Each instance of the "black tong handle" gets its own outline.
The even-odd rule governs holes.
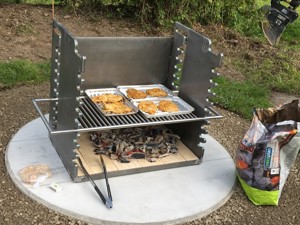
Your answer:
[[[78,161],[84,173],[89,179],[93,185],[95,190],[101,199],[103,203],[108,207],[106,208],[112,208],[112,201],[110,187],[108,183],[108,180],[106,172],[106,168],[103,160],[101,156],[102,161],[101,159],[105,177],[107,189],[109,198],[107,200],[104,196],[92,178],[83,165],[82,161],[81,161],[80,157],[77,157]]]

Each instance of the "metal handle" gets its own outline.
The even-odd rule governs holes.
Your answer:
[[[212,119],[223,118],[223,116],[221,114],[211,107],[206,107],[206,109],[205,107],[206,111],[208,111],[212,114],[214,114],[214,116],[210,116],[204,118],[208,119]]]
[[[51,135],[65,133],[77,132],[79,130],[86,131],[89,129],[74,129],[64,130],[54,131],[51,127],[48,120],[47,120],[45,116],[42,112],[40,108],[37,103],[39,102],[56,101],[59,99],[57,98],[45,98],[43,99],[32,99],[33,104],[41,118],[45,125]]]
[[[38,102],[52,101],[56,101],[59,99],[55,98],[46,98],[44,99],[32,99],[33,104],[35,107],[37,111],[45,125],[49,132],[52,133],[53,131],[49,124],[49,122],[46,118],[44,114],[42,112],[40,108],[37,103]]]

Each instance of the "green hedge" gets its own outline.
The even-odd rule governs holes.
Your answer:
[[[123,17],[129,17],[140,21],[143,25],[166,26],[172,26],[175,20],[186,24],[191,24],[195,22],[200,22],[204,24],[213,23],[220,23],[232,27],[245,34],[249,34],[254,33],[260,29],[257,28],[258,16],[258,12],[255,0],[225,0],[172,0],[101,0],[64,0],[63,3],[75,10],[104,11]]]

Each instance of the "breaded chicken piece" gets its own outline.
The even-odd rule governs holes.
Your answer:
[[[134,99],[142,99],[147,97],[147,94],[145,92],[132,88],[131,88],[126,91],[127,93],[127,97]]]
[[[171,101],[165,100],[163,100],[159,102],[158,108],[160,111],[167,112],[178,112],[179,110],[178,106],[173,102]]]
[[[169,95],[163,90],[159,88],[151,88],[153,89],[149,89],[145,92],[149,95],[155,97],[165,97]]]
[[[157,107],[155,103],[151,101],[143,101],[139,103],[138,106],[139,109],[151,115],[155,114],[157,110]]]
[[[102,94],[104,95],[100,95],[92,97],[92,101],[96,103],[114,103],[123,101],[123,97],[119,95],[113,94]]]
[[[108,113],[119,114],[126,114],[132,112],[132,108],[126,105],[122,102],[117,102],[115,103],[104,103],[103,106],[103,110]]]

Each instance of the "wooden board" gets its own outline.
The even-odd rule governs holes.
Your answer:
[[[178,147],[178,153],[167,156],[163,158],[158,158],[156,162],[150,162],[146,159],[130,159],[130,163],[123,163],[117,160],[112,160],[107,156],[103,156],[104,161],[107,169],[108,174],[114,174],[114,176],[122,175],[127,174],[131,174],[137,172],[152,171],[154,170],[171,168],[180,166],[198,164],[199,158],[179,140]],[[94,151],[95,147],[92,141],[89,140],[89,133],[82,133],[78,141],[80,145],[80,149],[78,149],[78,153],[84,163],[85,166],[90,175],[102,174],[103,172],[102,167],[100,161],[100,156],[95,154]],[[83,173],[79,173],[80,176]]]

